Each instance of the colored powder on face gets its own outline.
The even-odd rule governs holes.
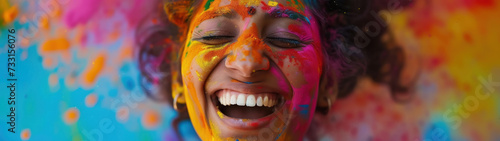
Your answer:
[[[224,5],[226,6],[219,7],[220,0],[208,0],[205,6],[205,10],[198,14],[197,15],[194,19],[195,19],[191,24],[192,28],[197,26],[202,22],[206,20],[214,18],[218,16],[230,14],[233,12],[237,13],[243,19],[244,19],[251,16],[253,16],[248,13],[247,8],[245,5],[240,5],[237,1],[233,1],[228,5]],[[211,5],[213,7],[206,7],[207,4]]]
[[[305,29],[304,27],[296,24],[291,24],[288,26],[288,30],[293,33],[300,37],[302,41],[303,40],[306,40],[303,38],[311,38],[309,37],[303,37],[308,35],[308,33],[303,29]]]
[[[205,5],[204,7],[205,9],[203,10],[205,10],[209,9],[211,4],[214,0],[208,0]]]
[[[257,26],[254,22],[250,27],[244,31],[238,39],[238,41],[232,45],[228,51],[232,51],[233,53],[234,54],[228,56],[229,60],[228,60],[230,64],[237,59],[237,52],[241,52],[244,56],[241,56],[241,58],[245,58],[249,60],[259,64],[263,62],[264,56],[259,52],[264,51],[270,51],[270,47],[266,44],[258,37],[255,37],[260,34],[258,34]],[[251,49],[245,49],[245,47],[249,48]]]
[[[261,9],[265,11],[267,11],[271,9],[272,8],[263,1],[261,2],[262,4]],[[277,5],[277,2],[276,5],[273,6],[273,7]],[[271,2],[270,0],[269,2]]]
[[[242,5],[244,5],[248,7],[257,6],[260,4],[261,0],[239,0],[239,4]]]
[[[279,7],[271,7],[265,3],[263,1],[261,9],[270,15],[274,17],[284,17],[294,19],[299,19],[310,24],[310,23],[309,19],[305,16],[305,11],[303,10],[298,10],[297,7],[291,6],[286,6],[286,8],[283,4],[279,3],[278,6]]]
[[[226,55],[228,55],[226,61],[230,64],[236,61],[252,61],[252,63],[265,63],[262,61],[268,61],[267,65],[265,69],[269,69],[269,60],[264,60],[263,52],[268,52],[274,55],[280,54],[283,58],[290,55],[297,56],[293,59],[308,61],[314,60],[316,58],[306,55],[302,55],[299,49],[287,49],[291,53],[285,54],[281,54],[282,52],[272,52],[270,47],[258,37],[259,33],[258,27],[257,27],[255,23],[247,25],[249,26],[241,33],[236,42],[216,48],[205,45],[198,41],[188,41],[185,45],[184,56],[182,60],[182,64],[190,64],[188,65],[182,65],[182,71],[183,79],[186,84],[185,89],[187,95],[187,101],[189,116],[198,118],[191,118],[197,120],[192,120],[195,129],[202,139],[209,139],[214,131],[207,130],[202,103],[199,98],[192,82],[195,77],[200,74],[205,74],[206,72],[211,70],[218,58],[222,58]],[[195,27],[204,21],[221,15],[220,11],[229,11],[226,9],[234,9],[234,12],[240,15],[243,20],[251,16],[248,12],[247,7],[240,5],[237,1],[233,1],[229,4],[218,8],[219,1],[209,1],[211,7],[205,7],[205,11],[198,13],[191,24],[191,27]],[[190,65],[195,63],[192,62],[194,61],[198,64],[200,69],[193,69]],[[192,33],[198,29],[192,29],[187,33]],[[283,65],[283,59],[277,59]],[[266,3],[263,7],[270,7]],[[189,34],[187,38],[191,38],[192,34]],[[307,60],[306,57],[312,57]]]
[[[219,118],[223,119],[225,117],[223,113],[218,110],[217,109],[217,114],[219,117]]]
[[[278,5],[278,2],[272,1],[268,1],[268,5],[272,7],[274,7]]]

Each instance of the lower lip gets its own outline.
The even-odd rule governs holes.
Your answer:
[[[244,129],[256,129],[269,124],[271,120],[275,118],[274,113],[265,117],[257,119],[241,119],[228,117],[224,115],[219,111],[217,111],[218,116],[219,114],[219,119],[220,119],[226,124],[232,127]]]
[[[214,108],[217,113],[216,113],[220,120],[222,121],[227,125],[235,128],[242,129],[257,129],[267,125],[274,119],[277,118],[277,112],[278,114],[280,110],[281,111],[283,106],[281,106],[273,113],[264,117],[256,119],[242,119],[229,117],[225,115],[212,103],[212,107]]]

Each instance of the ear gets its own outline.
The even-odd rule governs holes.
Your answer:
[[[171,67],[174,68],[171,72],[172,78],[172,90],[171,95],[172,93],[173,102],[172,100],[173,107],[176,111],[181,112],[185,110],[186,110],[186,92],[184,91],[184,87],[180,73],[180,69],[174,69],[178,67]],[[177,64],[175,63],[170,63],[173,64]]]
[[[327,115],[334,101],[336,100],[338,92],[338,81],[336,81],[335,72],[331,70],[325,69],[324,69],[320,82],[318,93],[317,103],[316,112],[320,113],[324,115]]]
[[[178,101],[173,100],[175,101],[172,102],[178,102],[181,104],[185,104],[186,102],[185,98],[186,92],[184,91],[184,87],[181,72],[181,59],[179,55],[176,54],[182,54],[182,49],[183,49],[178,43],[175,48],[174,46],[173,49],[171,56],[178,56],[176,57],[171,57],[171,60],[173,60],[169,63],[170,67],[170,73],[172,80],[171,79],[172,84],[171,95],[172,93],[172,98],[178,97],[177,99]]]

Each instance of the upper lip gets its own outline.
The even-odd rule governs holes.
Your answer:
[[[252,84],[238,83],[232,82],[230,83],[226,83],[218,84],[220,85],[214,87],[208,88],[206,90],[209,95],[214,95],[217,91],[227,89],[225,90],[230,90],[241,93],[250,94],[273,93],[276,94],[283,96],[285,99],[289,99],[292,95],[286,92],[286,91],[281,89],[278,87],[271,87],[266,85],[260,84]]]

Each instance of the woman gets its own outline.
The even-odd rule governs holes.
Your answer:
[[[392,84],[393,93],[407,90],[398,84],[398,77],[404,61],[400,47],[389,47],[389,41],[380,40],[383,34],[374,36],[365,47],[355,46],[355,25],[369,19],[361,14],[347,18],[353,11],[349,11],[354,2],[345,1],[269,0],[204,0],[202,1],[164,1],[163,13],[150,17],[137,32],[140,45],[139,62],[145,82],[143,88],[156,99],[164,99],[171,102],[174,108],[181,113],[179,117],[174,123],[175,128],[180,120],[189,117],[199,137],[204,140],[302,140],[306,134],[313,116],[326,115],[332,103],[337,97],[344,97],[353,89],[358,78],[366,72],[374,81]],[[188,116],[184,114],[183,105],[187,108]],[[362,7],[372,9],[373,7]]]

